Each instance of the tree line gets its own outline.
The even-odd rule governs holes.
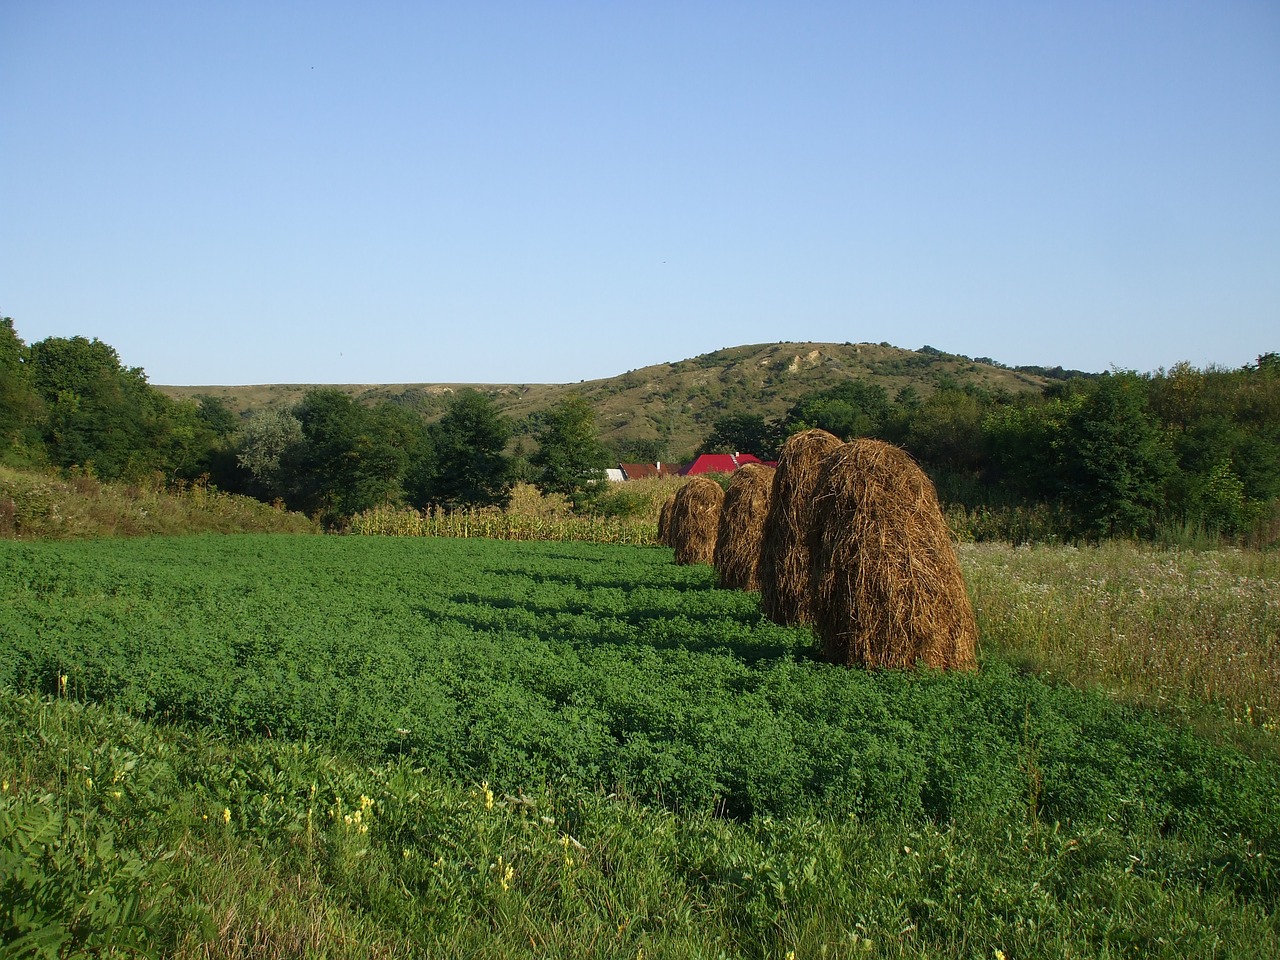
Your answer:
[[[799,429],[823,428],[842,438],[873,436],[905,447],[933,477],[944,500],[972,507],[1043,505],[1052,507],[1062,536],[1074,538],[1148,537],[1170,527],[1202,531],[1210,535],[1272,540],[1280,520],[1280,355],[1271,352],[1238,369],[1196,369],[1184,363],[1148,375],[1124,370],[1054,381],[1039,392],[1014,393],[943,379],[927,397],[908,386],[891,398],[881,385],[856,380],[806,396],[777,421],[744,412],[718,418],[703,451],[759,450],[771,458],[786,437]]]
[[[609,461],[609,453],[596,437],[593,411],[581,397],[571,396],[538,418],[530,433],[537,449],[526,456],[518,443],[512,450],[513,425],[486,395],[466,388],[455,394],[442,417],[430,423],[415,410],[386,399],[368,406],[333,388],[312,389],[292,408],[264,408],[242,420],[217,398],[204,395],[193,401],[174,400],[149,385],[141,368],[124,366],[114,348],[96,339],[52,337],[27,346],[17,336],[11,318],[0,318],[0,461],[12,466],[88,471],[103,481],[134,481],[162,476],[167,482],[207,480],[226,492],[243,493],[313,515],[331,524],[363,510],[390,502],[442,510],[505,505],[517,480],[533,482],[546,492],[564,494],[574,506],[585,507]]]
[[[525,422],[512,423],[483,392],[459,390],[440,418],[430,423],[414,408],[387,399],[366,405],[335,389],[314,389],[291,408],[265,408],[241,419],[216,397],[177,401],[150,387],[141,368],[124,366],[114,348],[94,338],[50,338],[26,346],[8,318],[0,318],[0,460],[8,465],[86,470],[103,480],[137,480],[159,476],[175,482],[206,478],[221,490],[252,495],[332,522],[386,502],[442,510],[504,505],[518,480],[567,497],[577,510],[591,510],[606,466],[619,459],[662,459],[642,441],[611,451],[600,442],[591,405],[576,394]],[[928,395],[908,386],[891,397],[882,385],[860,379],[808,394],[776,421],[745,409],[716,418],[699,452],[747,451],[771,460],[786,437],[800,429],[823,428],[845,439],[868,435],[903,446],[932,474],[942,499],[974,509],[1048,505],[1064,538],[1146,537],[1173,525],[1232,538],[1265,538],[1280,503],[1280,355],[1269,353],[1238,369],[1176,367],[1150,374],[1120,371],[1053,381],[1043,391],[1013,394],[943,378]]]

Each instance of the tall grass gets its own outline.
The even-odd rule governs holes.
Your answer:
[[[158,480],[144,484],[105,483],[87,473],[75,472],[66,477],[52,472],[23,471],[0,466],[0,538],[30,540],[84,539],[116,536],[173,535],[189,533],[318,532],[318,526],[305,516],[249,497],[224,493],[202,482],[166,484]]]
[[[1092,547],[1014,547],[999,543],[962,544],[958,552],[978,617],[984,653],[1005,658],[1076,684],[1097,684],[1125,698],[1161,709],[1179,709],[1191,704],[1205,705],[1236,726],[1280,737],[1280,553],[1243,550],[1165,551],[1119,541]]]
[[[420,511],[410,508],[386,506],[368,510],[354,516],[347,525],[346,532],[357,535],[478,538],[519,541],[581,541],[635,545],[656,545],[656,526],[637,518],[605,517],[596,515],[544,517],[490,510]]]
[[[493,508],[447,511],[388,505],[367,510],[351,518],[345,531],[355,535],[477,537],[505,540],[584,541],[633,545],[657,545],[657,516],[663,499],[685,482],[683,478],[659,478],[612,485],[597,497],[590,512],[573,513],[564,497],[544,494],[531,484],[516,484],[509,506],[504,510]]]

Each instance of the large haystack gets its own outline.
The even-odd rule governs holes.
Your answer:
[[[975,668],[976,622],[951,539],[931,481],[908,454],[891,444],[862,438],[846,444],[825,461],[816,491],[815,518],[810,542],[815,592],[814,619],[826,659],[852,666],[908,668],[922,662],[934,668],[967,669]]]
[[[770,504],[762,532],[759,571],[762,611],[774,622],[785,625],[812,622],[809,550],[809,530],[813,493],[823,460],[841,446],[841,441],[831,433],[817,428],[795,433],[783,444],[774,478]]]
[[[721,509],[714,559],[719,584],[723,588],[759,591],[758,571],[763,527],[771,498],[774,468],[759,464],[748,464],[734,472]]]
[[[670,546],[670,522],[676,497],[673,493],[665,499],[660,508],[657,529],[657,542],[664,546]]]
[[[720,513],[724,498],[724,490],[718,483],[705,476],[694,476],[676,495],[672,508],[668,531],[668,539],[674,550],[675,562],[682,565],[713,564]]]

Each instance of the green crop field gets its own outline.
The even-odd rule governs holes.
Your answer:
[[[1170,555],[1117,547],[1083,551],[966,546],[960,553],[984,637],[977,673],[865,673],[816,662],[808,633],[764,621],[754,595],[716,589],[711,568],[673,566],[669,549],[619,545],[409,537],[205,536],[64,543],[0,543],[0,933],[36,957],[112,946],[174,956],[1094,956],[1273,956],[1280,953],[1280,765],[1276,758],[1277,564],[1259,554]]]

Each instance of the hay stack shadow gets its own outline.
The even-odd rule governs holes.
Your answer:
[[[793,625],[813,622],[809,548],[810,528],[815,486],[824,460],[843,445],[841,440],[825,430],[811,429],[792,434],[782,446],[774,477],[770,504],[762,532],[759,571],[762,610],[769,619],[781,625]]]
[[[667,531],[669,542],[674,551],[674,562],[681,565],[712,564],[714,559],[720,514],[724,498],[724,490],[717,482],[704,476],[695,476],[675,494]]]
[[[921,662],[942,669],[975,669],[976,622],[952,542],[932,483],[906,451],[877,440],[861,439],[845,444],[825,459],[816,483],[809,548],[815,592],[814,621],[825,659],[850,666],[910,668]]]
[[[759,567],[763,529],[771,498],[774,468],[759,464],[748,464],[735,471],[725,496],[720,514],[714,558],[719,585],[723,588],[756,591],[760,590]]]

